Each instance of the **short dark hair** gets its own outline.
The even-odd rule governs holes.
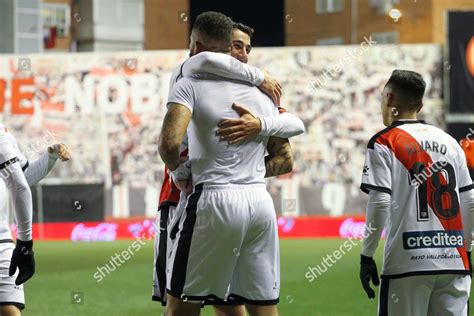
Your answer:
[[[251,38],[252,38],[254,33],[254,29],[249,26],[246,25],[242,23],[236,22],[234,22],[233,28],[234,30],[237,29],[247,34]]]
[[[231,44],[231,37],[233,26],[233,22],[230,18],[220,12],[208,11],[198,15],[195,21],[192,29],[197,31],[201,34],[208,40],[212,42],[225,42]]]
[[[401,104],[397,104],[404,110],[410,111],[415,110],[421,105],[426,86],[425,82],[420,74],[416,72],[407,70],[394,70],[391,75],[386,85],[390,87],[395,95],[401,102]]]

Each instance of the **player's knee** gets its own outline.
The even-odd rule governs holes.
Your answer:
[[[214,308],[215,316],[247,316],[246,311],[244,305],[239,305],[237,306],[214,306]]]
[[[19,308],[13,305],[6,305],[4,306],[0,306],[0,316],[21,316],[21,312]]]
[[[261,306],[257,305],[249,305],[251,304],[247,305],[246,306],[250,316],[278,316],[278,310],[276,305]]]
[[[187,303],[168,294],[167,297],[166,307],[165,312],[165,316],[198,316],[200,313],[200,305],[198,304]]]

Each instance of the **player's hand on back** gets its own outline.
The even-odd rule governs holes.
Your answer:
[[[230,144],[235,144],[254,139],[258,136],[261,130],[261,120],[244,107],[234,103],[232,107],[241,117],[237,119],[225,119],[221,121],[218,125],[218,129],[216,135],[220,137],[221,140],[226,141]]]
[[[265,75],[264,80],[260,86],[258,86],[259,89],[270,97],[273,101],[275,105],[279,106],[280,104],[280,100],[282,93],[282,88],[278,81],[272,77],[269,73],[265,71],[264,73]]]
[[[51,146],[48,147],[48,153],[53,156],[60,159],[62,161],[68,161],[71,157],[71,155],[66,145],[61,143],[59,144],[55,144]]]
[[[368,257],[361,254],[360,269],[360,279],[363,287],[368,296],[369,299],[375,298],[375,294],[374,290],[370,286],[370,279],[376,287],[380,284],[380,283],[376,264],[372,257]]]
[[[17,240],[16,246],[13,252],[10,264],[9,271],[9,276],[13,276],[18,268],[19,272],[14,284],[18,285],[23,284],[33,276],[35,272],[35,262],[33,248],[33,240],[25,241]]]

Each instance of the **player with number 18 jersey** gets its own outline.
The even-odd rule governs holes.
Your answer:
[[[440,129],[417,120],[395,121],[391,126],[374,136],[368,144],[367,156],[362,178],[361,188],[367,193],[371,190],[379,190],[391,194],[391,205],[389,219],[386,228],[387,238],[385,248],[382,276],[398,276],[431,273],[445,273],[468,274],[469,269],[464,238],[462,218],[460,208],[459,193],[472,189],[472,182],[467,168],[464,153],[456,140]]]
[[[435,315],[467,315],[470,286],[470,255],[472,239],[472,213],[474,209],[473,185],[462,148],[455,139],[442,130],[417,119],[417,114],[423,107],[422,99],[426,85],[421,75],[413,71],[395,70],[383,89],[381,107],[383,122],[388,127],[374,135],[369,141],[360,189],[369,194],[367,207],[366,226],[372,228],[365,235],[361,253],[360,270],[361,283],[369,298],[375,298],[375,293],[368,284],[380,285],[376,263],[373,258],[384,227],[386,236],[378,309],[379,315],[402,315],[406,316]]]

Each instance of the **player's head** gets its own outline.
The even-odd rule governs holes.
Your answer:
[[[422,100],[426,86],[425,82],[420,74],[412,71],[404,70],[394,70],[391,76],[383,89],[382,96],[381,106],[384,125],[389,126],[394,121],[404,118],[409,118],[415,116],[421,109],[423,105]]]
[[[243,63],[248,63],[248,55],[252,48],[251,43],[251,39],[254,33],[254,29],[250,27],[241,23],[234,23],[233,28],[232,34],[232,38],[231,55],[236,58]]]
[[[208,11],[197,16],[192,29],[190,39],[190,45],[189,47],[191,56],[201,52],[206,51],[229,53],[231,44],[231,37],[233,22],[230,18],[223,14],[218,12]]]

